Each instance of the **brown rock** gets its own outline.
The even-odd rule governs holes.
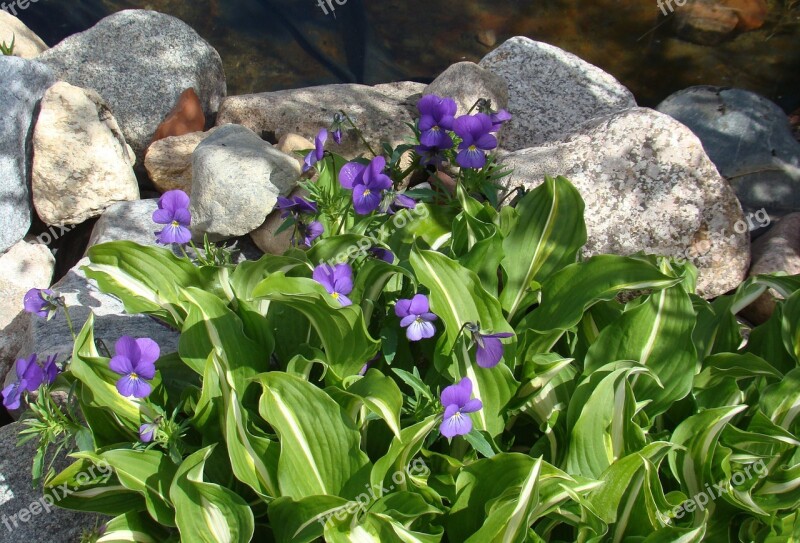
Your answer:
[[[739,21],[737,28],[738,31],[744,32],[761,28],[766,20],[768,13],[768,8],[766,0],[729,0],[726,2],[728,7],[736,11]]]
[[[216,127],[206,132],[193,132],[177,136],[169,136],[154,142],[149,147],[145,156],[144,164],[149,176],[157,190],[163,193],[169,190],[179,189],[191,195],[192,179],[192,154],[197,146],[215,131]]]
[[[752,246],[752,264],[749,275],[753,275],[780,272],[785,272],[790,275],[800,274],[800,213],[793,213],[783,217],[769,232],[756,240]],[[760,324],[768,320],[775,308],[775,299],[783,299],[776,291],[770,289],[749,306],[742,311],[742,315],[754,324]]]
[[[295,157],[302,166],[304,162],[304,157],[299,155],[296,151],[303,151],[313,149],[316,145],[308,139],[296,133],[286,133],[281,137],[276,145],[277,149],[291,156]]]
[[[270,254],[278,255],[282,254],[291,247],[291,238],[294,231],[290,228],[276,235],[275,233],[285,221],[280,216],[280,211],[276,210],[270,213],[266,218],[264,223],[257,229],[250,233],[250,237],[258,248],[265,253]],[[308,198],[307,192],[298,188],[293,191],[289,197],[300,196]]]
[[[735,32],[744,32],[760,28],[766,20],[768,8],[765,0],[689,0],[685,6],[675,6],[675,25],[676,33],[685,40],[702,45],[715,45],[733,36]]]
[[[193,88],[188,88],[180,96],[176,105],[158,127],[153,138],[153,142],[171,136],[179,136],[195,132],[202,132],[205,127],[205,117],[203,111],[203,107],[198,96]]]

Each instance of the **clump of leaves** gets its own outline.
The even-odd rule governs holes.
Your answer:
[[[12,40],[10,44],[6,44],[4,40],[0,45],[0,53],[6,56],[12,56],[14,52],[15,42],[15,35],[12,35]]]

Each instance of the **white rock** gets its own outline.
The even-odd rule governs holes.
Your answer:
[[[64,82],[58,82],[47,91],[42,99],[40,115],[33,136],[34,157],[32,172],[32,187],[34,206],[41,219],[48,224],[77,224],[96,216],[114,202],[139,199],[139,193],[136,178],[132,168],[135,158],[131,148],[127,145],[118,125],[107,105],[95,91],[76,87]]]
[[[224,125],[199,145],[193,153],[193,178],[191,202],[192,224],[194,232],[204,232],[215,238],[228,238],[247,234],[259,227],[274,207],[278,196],[288,194],[295,186],[300,176],[300,166],[294,158],[279,151],[246,128],[238,125]]]
[[[3,10],[0,10],[0,42],[10,45],[14,41],[13,56],[30,59],[35,57],[48,49],[44,41],[21,21],[18,18]]]
[[[481,98],[491,100],[493,109],[498,110],[507,108],[509,100],[508,85],[504,78],[471,62],[460,62],[450,66],[441,74],[423,91],[423,95],[435,94],[441,97],[449,97],[454,99],[458,106],[458,115],[465,115],[476,103]]]
[[[514,117],[504,128],[501,143],[502,148],[511,151],[536,146],[565,136],[575,131],[581,124],[592,119],[637,106],[632,93],[608,73],[557,47],[523,37],[513,37],[482,59],[478,65],[504,78],[508,85],[509,93],[508,109]]]
[[[545,175],[563,175],[575,185],[586,203],[585,218],[588,234],[585,256],[607,253],[628,255],[639,252],[690,259],[699,269],[698,293],[707,298],[718,296],[737,286],[745,277],[750,258],[748,229],[741,230],[742,209],[730,185],[718,172],[704,151],[699,139],[687,128],[670,117],[645,108],[636,108],[596,120],[571,137],[545,146],[512,152],[501,159],[502,164],[514,170],[513,174],[503,182],[509,186],[521,184],[530,189],[542,183]]]

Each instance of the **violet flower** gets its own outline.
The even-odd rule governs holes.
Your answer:
[[[419,145],[414,148],[416,153],[420,158],[420,164],[423,166],[433,166],[438,168],[445,162],[445,149],[441,149],[437,147],[430,147],[423,145]]]
[[[52,355],[47,358],[45,363],[43,367],[43,380],[48,384],[52,384],[60,372],[61,371],[56,363],[57,355]]]
[[[345,118],[343,114],[338,111],[334,116],[331,135],[333,139],[337,145],[341,144],[343,136],[343,125],[345,121]]]
[[[158,428],[158,424],[154,422],[155,423],[146,423],[141,425],[139,429],[139,437],[141,442],[145,443],[149,443],[153,441],[156,432]]]
[[[166,225],[162,230],[156,233],[158,243],[165,245],[175,243],[184,244],[190,241],[192,236],[188,227],[191,221],[191,214],[189,210],[190,198],[183,190],[171,190],[164,193],[159,200],[157,209],[153,214],[153,221],[158,224]]]
[[[472,429],[472,421],[468,414],[479,410],[483,407],[481,400],[471,398],[473,385],[469,378],[463,377],[459,383],[446,387],[441,394],[440,400],[445,409],[443,420],[440,426],[440,433],[449,439],[459,435],[467,435]]]
[[[279,195],[276,205],[276,209],[281,211],[281,218],[284,219],[291,215],[296,217],[302,214],[316,214],[318,211],[317,204],[299,196],[288,198]]]
[[[491,133],[493,124],[491,119],[487,114],[480,113],[470,116],[462,116],[454,121],[454,131],[462,140],[456,160],[460,167],[480,169],[486,164],[486,152],[497,147],[497,138]]]
[[[416,341],[429,338],[434,335],[436,330],[432,322],[438,318],[435,314],[430,312],[428,299],[425,295],[417,294],[411,299],[402,299],[397,302],[395,306],[395,312],[397,316],[401,318],[400,326],[406,328],[406,332],[407,338],[411,341]]]
[[[313,241],[323,234],[324,230],[324,227],[320,221],[313,221],[307,225],[301,221],[297,221],[296,225],[297,227],[297,237],[302,239],[302,244],[308,247],[311,247]],[[296,241],[293,236],[292,241],[292,245],[295,245]]]
[[[304,173],[311,169],[315,164],[324,158],[324,146],[329,134],[326,128],[321,128],[315,139],[315,148],[306,155],[302,171]]]
[[[440,97],[435,95],[426,95],[420,99],[417,106],[421,116],[419,121],[420,137],[420,142],[423,146],[449,149],[453,146],[453,141],[447,131],[453,129],[454,117],[457,111],[457,105],[453,99]]]
[[[24,392],[31,392],[37,390],[44,380],[44,374],[42,368],[38,363],[36,354],[32,354],[29,358],[18,359],[15,365],[16,381],[2,390],[3,404],[9,410],[19,409],[21,402],[21,397]]]
[[[500,111],[490,114],[490,118],[492,122],[492,127],[491,132],[496,133],[502,128],[503,124],[511,120],[512,116],[507,110],[501,109]]]
[[[389,264],[393,264],[395,259],[395,255],[390,250],[380,247],[371,247],[368,251],[370,255]]]
[[[378,208],[382,199],[383,191],[387,190],[392,187],[392,180],[383,172],[386,166],[386,160],[382,155],[371,160],[368,166],[355,162],[349,162],[342,167],[339,176],[340,183],[345,188],[353,190],[353,206],[357,214],[366,215]]]
[[[384,199],[381,205],[381,211],[390,215],[393,215],[403,209],[415,209],[417,202],[412,198],[402,193],[390,193],[387,198]]]
[[[324,287],[328,293],[344,307],[352,305],[352,301],[347,296],[353,289],[352,269],[348,264],[342,263],[332,267],[326,264],[322,264],[316,267],[313,273],[313,279]]]
[[[504,346],[500,340],[503,339],[513,337],[513,333],[501,333],[487,334],[481,333],[479,325],[471,323],[468,323],[465,327],[472,335],[472,339],[476,347],[476,360],[478,365],[483,368],[491,368],[496,366],[502,358],[504,353]]]
[[[122,336],[115,344],[116,355],[110,360],[110,369],[123,376],[116,383],[117,390],[124,397],[146,398],[152,392],[152,388],[148,381],[153,379],[156,371],[155,364],[160,355],[160,349],[157,343],[149,338],[143,338],[135,339],[129,336]]]
[[[52,319],[56,314],[58,307],[58,295],[53,291],[49,289],[42,289],[32,288],[25,294],[23,302],[25,311],[31,313],[48,320]]]

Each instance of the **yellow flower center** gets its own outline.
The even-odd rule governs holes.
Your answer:
[[[364,193],[362,194],[365,196],[367,196],[371,194],[371,193],[370,189],[365,189]]]
[[[334,292],[330,295],[335,299],[338,300],[339,296],[340,296],[338,292]]]
[[[130,379],[133,380],[138,380],[139,378],[138,374],[134,372],[133,371],[130,375]]]
[[[180,225],[177,220],[173,220],[171,224],[172,227],[175,228],[179,227]]]
[[[475,145],[471,145],[469,148],[470,153],[471,152],[475,152],[477,151],[477,147]]]

